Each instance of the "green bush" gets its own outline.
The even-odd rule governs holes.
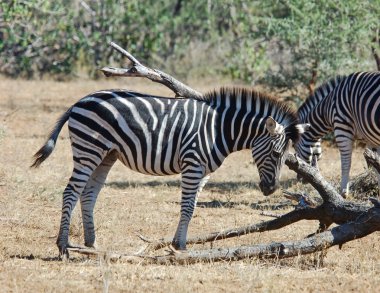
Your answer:
[[[97,69],[106,65],[123,65],[124,60],[108,46],[108,42],[112,40],[126,48],[143,62],[166,71],[181,78],[186,78],[190,75],[202,76],[212,74],[218,76],[224,75],[252,84],[263,83],[278,89],[294,89],[301,85],[309,87],[339,73],[376,68],[371,49],[378,50],[378,43],[380,0],[346,1],[275,0],[261,1],[226,0],[215,1],[203,0],[117,0],[85,0],[31,0],[27,1],[9,0],[0,2],[0,72],[8,76],[32,78],[47,75],[53,78],[69,78],[84,73],[92,77],[97,77]]]

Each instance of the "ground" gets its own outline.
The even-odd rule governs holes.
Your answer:
[[[377,292],[380,285],[380,233],[375,233],[365,238],[348,243],[340,249],[336,247],[329,249],[323,260],[316,254],[284,260],[247,259],[235,262],[225,262],[188,265],[155,265],[129,264],[125,262],[109,263],[101,259],[87,257],[73,253],[69,262],[62,262],[57,259],[56,237],[58,230],[62,195],[72,168],[70,144],[65,126],[54,152],[39,169],[29,169],[33,154],[39,149],[56,120],[71,104],[84,95],[100,89],[117,88],[126,88],[164,95],[171,93],[164,88],[147,81],[129,80],[88,81],[80,80],[71,82],[25,81],[0,79],[0,276],[1,292],[100,292],[108,288],[110,292],[338,292]],[[97,202],[95,216],[98,247],[105,250],[135,253],[145,244],[135,235],[139,233],[154,239],[173,236],[178,221],[180,193],[178,176],[164,177],[145,176],[131,171],[117,163],[112,170]],[[291,203],[283,197],[280,190],[270,197],[264,197],[258,189],[258,172],[251,159],[249,150],[232,154],[218,171],[213,174],[209,183],[204,189],[190,227],[189,236],[193,236],[245,225],[270,219],[260,214],[262,209],[281,214],[292,209]],[[315,231],[319,223],[304,221],[277,231],[256,234],[214,243],[213,247],[228,247],[284,240],[299,239]],[[331,181],[339,183],[340,171],[339,155],[336,148],[325,145],[323,158],[320,163],[322,174]],[[312,187],[297,182],[295,174],[284,166],[281,183],[283,188],[313,193]],[[82,227],[78,208],[74,212],[70,236],[74,243],[83,244]],[[355,148],[352,175],[363,172],[365,165],[361,148]],[[209,84],[193,83],[193,87],[203,91],[212,89]],[[202,249],[201,245],[187,247],[191,249]]]

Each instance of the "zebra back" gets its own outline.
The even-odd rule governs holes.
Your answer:
[[[333,78],[332,78],[325,82],[316,89],[313,94],[308,97],[300,107],[297,112],[299,117],[300,121],[305,122],[305,119],[308,113],[310,113],[318,104],[320,102],[330,94],[341,82],[343,80],[347,77],[343,75],[339,75]]]

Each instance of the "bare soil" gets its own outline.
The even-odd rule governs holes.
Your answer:
[[[137,80],[76,81],[72,82],[28,81],[0,79],[0,292],[102,292],[180,292],[378,292],[380,285],[380,234],[376,233],[338,248],[329,249],[324,259],[317,254],[285,260],[271,260],[249,259],[237,262],[201,263],[193,265],[153,265],[129,264],[124,262],[112,263],[99,259],[73,254],[68,262],[62,262],[57,259],[58,251],[55,244],[59,224],[62,194],[72,170],[71,151],[66,126],[62,132],[55,151],[47,161],[37,170],[29,168],[33,155],[44,142],[47,135],[57,119],[70,105],[83,96],[96,90],[114,88],[127,88],[162,95],[172,95],[165,87]],[[135,253],[145,244],[135,236],[137,232],[154,239],[173,236],[179,216],[179,203],[180,197],[179,176],[155,177],[138,174],[117,163],[112,170],[97,202],[95,214],[98,247],[105,250]],[[258,188],[258,172],[252,162],[249,150],[232,154],[218,171],[213,174],[201,197],[189,230],[189,236],[241,226],[268,219],[260,214],[262,210],[283,213],[293,208],[291,203],[283,197],[280,190],[270,197],[263,197]],[[212,243],[214,247],[238,246],[284,240],[299,239],[315,231],[319,223],[304,221],[277,231],[254,234],[234,239]],[[336,148],[325,146],[320,166],[323,176],[338,184],[340,178],[339,154]],[[296,175],[285,166],[282,175],[282,187],[315,194],[311,187],[297,182]],[[79,208],[74,211],[71,233],[72,243],[84,244]],[[355,148],[351,175],[360,174],[365,168],[362,148]],[[202,91],[212,89],[209,83],[204,82],[190,85]],[[187,249],[203,248],[200,244]],[[156,253],[166,254],[163,250]]]

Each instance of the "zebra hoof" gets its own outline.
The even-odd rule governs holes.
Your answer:
[[[97,247],[96,243],[95,243],[91,242],[93,243],[86,243],[85,244],[84,243],[85,247],[95,249],[97,249]]]
[[[170,246],[170,250],[171,249],[178,252],[182,251],[186,251],[186,243],[181,245],[178,241],[173,241]]]
[[[63,261],[65,261],[69,260],[69,248],[84,248],[79,245],[73,245],[69,243],[66,245],[58,245],[59,253],[59,259]]]
[[[183,254],[187,252],[186,248],[185,250],[180,250],[176,249],[172,244],[168,246],[169,250],[169,251],[172,255],[179,254]]]
[[[58,259],[61,261],[68,261],[69,259],[69,252],[67,248],[59,248],[59,254]]]

